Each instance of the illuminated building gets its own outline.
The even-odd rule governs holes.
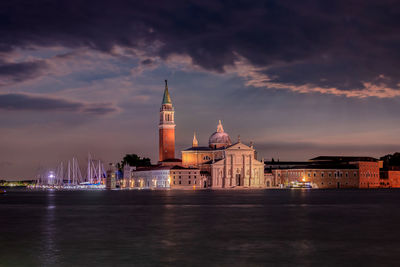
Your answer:
[[[200,170],[196,168],[186,168],[179,166],[174,166],[170,171],[171,189],[199,189],[208,187],[208,179],[207,175],[202,174]]]
[[[158,165],[159,166],[146,167],[142,167],[130,169],[126,172],[124,172],[124,178],[121,183],[121,188],[132,188],[165,189],[170,188],[170,179],[169,181],[170,171],[171,167]]]
[[[262,188],[266,187],[264,176],[264,163],[256,159],[256,152],[252,144],[249,146],[243,144],[239,137],[236,143],[232,144],[230,136],[224,130],[220,120],[216,131],[211,135],[208,142],[208,146],[200,147],[195,135],[193,139],[192,147],[182,151],[182,166],[189,167],[199,168],[206,176],[208,173],[208,186],[212,188]]]
[[[196,168],[186,168],[179,166],[169,166],[157,165],[157,166],[134,168],[126,168],[124,172],[124,178],[121,183],[121,187],[125,189],[138,189],[142,188],[151,189],[198,189],[207,187],[207,177],[201,174],[200,170]]]
[[[378,160],[370,157],[355,157],[333,156],[322,156],[311,159],[309,162],[300,162],[297,167],[288,161],[285,168],[285,163],[279,162],[271,162],[267,163],[273,176],[273,186],[284,187],[289,187],[294,183],[309,183],[312,188],[376,188],[380,187],[379,172],[379,164]],[[273,165],[280,166],[277,168],[272,168]]]
[[[182,160],[175,158],[175,133],[174,110],[168,88],[167,81],[165,81],[165,88],[160,112],[159,131],[159,164],[155,166],[135,169],[127,166],[124,170],[124,178],[121,184],[121,188],[172,188],[181,189],[204,188],[263,188],[266,186],[264,177],[264,163],[256,159],[256,152],[252,144],[248,146],[242,143],[239,137],[237,142],[232,144],[230,136],[224,130],[220,120],[218,124],[217,129],[210,137],[208,141],[208,146],[200,147],[195,133],[193,138],[192,147],[181,152],[182,154]]]

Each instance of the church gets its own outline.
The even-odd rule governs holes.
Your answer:
[[[208,146],[200,146],[195,134],[191,147],[181,151],[182,160],[175,158],[175,112],[168,89],[167,80],[166,82],[162,103],[160,111],[159,134],[159,164],[162,166],[171,166],[178,165],[185,169],[198,169],[201,174],[201,187],[211,188],[215,189],[220,188],[266,188],[266,183],[264,177],[264,163],[257,160],[256,153],[253,144],[247,145],[241,142],[239,136],[237,142],[232,143],[230,136],[224,130],[221,121],[219,121],[216,132],[212,133],[208,141]],[[171,188],[174,187],[171,180]]]

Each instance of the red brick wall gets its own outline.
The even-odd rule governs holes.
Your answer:
[[[388,175],[390,187],[396,188],[400,188],[400,171],[388,171]]]
[[[175,158],[175,129],[159,129],[159,161],[162,161],[167,159],[171,159]]]
[[[386,171],[386,170],[381,172],[380,183],[382,188],[400,188],[400,171],[396,170],[392,170]]]
[[[378,162],[358,162],[359,170],[359,187],[362,188],[376,188],[380,187],[379,168]]]

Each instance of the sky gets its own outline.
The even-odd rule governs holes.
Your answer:
[[[209,136],[215,131],[219,120],[235,142],[239,134],[243,143],[253,141],[260,159],[306,160],[319,155],[357,155],[378,157],[400,150],[400,29],[400,2],[392,0],[347,0],[327,1],[323,0],[229,1],[210,0],[192,1],[143,1],[7,0],[0,3],[0,179],[32,179],[44,168],[55,168],[62,161],[78,157],[83,173],[88,152],[107,163],[120,161],[125,154],[132,153],[151,158],[153,163],[157,163],[158,147],[158,115],[166,78],[175,109],[176,127],[176,156],[180,157],[180,150],[190,147],[194,131],[201,145],[207,145]]]

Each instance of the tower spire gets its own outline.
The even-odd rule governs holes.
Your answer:
[[[171,98],[169,93],[168,88],[167,80],[165,80],[165,87],[163,99],[162,104],[172,104]]]
[[[192,145],[192,147],[198,147],[198,141],[196,137],[196,133],[194,132],[193,140]]]

